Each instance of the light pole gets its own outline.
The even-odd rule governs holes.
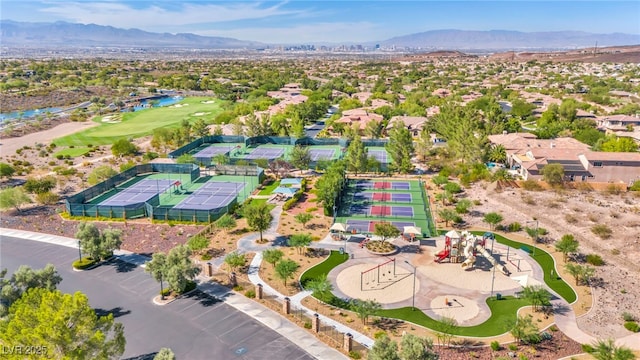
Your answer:
[[[526,222],[527,226],[530,222],[531,223],[535,222],[535,231],[533,239],[533,249],[532,256],[535,256],[536,245],[538,240],[539,224],[538,220],[537,219],[535,220],[530,220]]]
[[[79,257],[80,262],[82,258],[81,253],[81,243],[79,238],[78,241],[78,245]]]
[[[413,268],[413,285],[412,304],[412,311],[416,310],[415,309],[415,294],[416,276],[416,267],[411,264],[406,260],[404,262]]]
[[[490,297],[494,296],[493,295],[494,288],[495,274],[495,270],[497,266],[497,263],[496,266],[493,266],[492,278],[491,287],[491,292]],[[495,235],[493,236],[492,237],[491,256],[493,257],[494,254],[493,249],[494,249]]]

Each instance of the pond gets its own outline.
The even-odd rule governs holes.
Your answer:
[[[35,110],[17,111],[6,113],[0,113],[0,123],[7,120],[11,120],[25,118],[32,118],[38,116],[46,117],[47,112],[54,113],[61,111],[61,108],[50,107],[52,108],[34,109]]]

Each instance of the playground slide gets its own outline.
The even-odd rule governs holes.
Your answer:
[[[436,257],[435,261],[437,262],[440,262],[449,256],[449,250],[442,250],[442,251],[437,254],[436,253]]]
[[[472,252],[473,246],[473,242],[469,242],[465,247],[463,252],[466,259],[461,265],[464,268],[472,265],[475,263],[476,259]]]
[[[477,245],[475,249],[483,255],[492,265],[492,266],[496,267],[504,274],[508,276],[510,274],[506,267],[500,264],[498,264],[494,257],[489,254],[487,250],[481,245]]]

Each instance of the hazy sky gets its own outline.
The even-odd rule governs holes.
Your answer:
[[[75,1],[48,0],[44,1],[13,0],[1,0],[0,15],[2,19],[33,22],[51,22],[60,20],[87,24],[91,23],[122,28],[136,28],[153,32],[194,33],[201,35],[222,36],[273,43],[363,42],[383,40],[396,36],[438,29],[544,31],[574,30],[598,33],[612,33],[617,32],[640,34],[640,1],[439,1],[418,0],[410,1],[317,1],[297,0],[276,2],[270,1],[215,1],[210,0],[192,1],[161,0],[123,1],[118,0],[96,1],[79,0]]]

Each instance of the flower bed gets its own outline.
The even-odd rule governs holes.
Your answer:
[[[389,255],[395,253],[397,250],[397,246],[385,241],[376,240],[374,241],[369,241],[366,245],[366,249],[371,253],[377,255]]]

